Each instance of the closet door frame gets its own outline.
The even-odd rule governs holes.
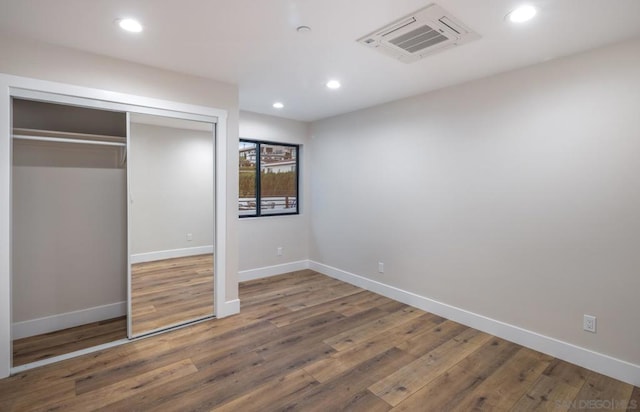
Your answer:
[[[210,122],[214,124],[214,149],[215,163],[213,172],[215,189],[214,228],[214,316],[219,319],[239,312],[239,299],[226,300],[226,292],[227,184],[227,111],[219,109],[127,94],[3,74],[0,73],[0,379],[10,376],[12,369],[12,341],[11,322],[12,318],[11,285],[11,215],[12,131],[11,101],[13,97],[116,111],[141,113]],[[127,299],[130,306],[130,294]]]

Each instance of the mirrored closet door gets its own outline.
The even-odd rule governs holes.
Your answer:
[[[129,176],[130,304],[130,337],[136,337],[208,317],[214,315],[214,263],[214,123],[143,114],[131,113],[128,148]]]

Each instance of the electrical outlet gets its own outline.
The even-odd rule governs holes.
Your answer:
[[[187,233],[186,238],[187,241],[191,241],[193,240],[193,236],[192,233]]]
[[[591,333],[596,333],[596,317],[591,315],[584,315],[583,322],[583,329],[586,331],[593,332]]]
[[[277,256],[282,256],[283,254],[283,247],[277,247]]]
[[[384,263],[382,262],[378,262],[378,272],[380,273],[384,273]]]

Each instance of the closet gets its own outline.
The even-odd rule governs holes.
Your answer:
[[[127,265],[128,259],[127,236],[127,113],[17,98],[12,98],[12,250],[12,315],[13,367],[47,358],[126,338]]]
[[[6,200],[0,204],[0,353],[0,377],[168,331],[192,323],[239,312],[239,300],[227,299],[224,274],[226,265],[226,121],[226,110],[0,74],[0,197]]]

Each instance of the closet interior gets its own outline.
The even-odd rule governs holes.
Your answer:
[[[126,338],[127,282],[127,113],[14,98],[12,102],[13,153],[12,178],[12,317],[13,367]]]

